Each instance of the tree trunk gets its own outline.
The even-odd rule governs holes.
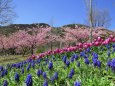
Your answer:
[[[62,47],[62,42],[60,40],[60,50]]]
[[[25,52],[25,50],[22,55],[24,58]]]
[[[51,48],[50,46],[52,52],[52,45],[53,47],[52,42],[51,40]]]
[[[34,53],[33,47],[34,48],[32,44],[31,50],[31,54],[35,54]]]
[[[93,17],[92,14],[92,0],[90,0],[90,20],[89,18],[90,24],[90,40],[92,44],[92,24],[93,26],[92,17]]]

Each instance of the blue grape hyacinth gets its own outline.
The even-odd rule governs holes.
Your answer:
[[[4,86],[8,86],[8,84],[7,80],[4,80],[3,85]]]
[[[74,74],[74,69],[72,68],[70,72],[73,76]]]
[[[24,71],[24,68],[22,68],[21,72],[23,75]]]
[[[1,77],[4,77],[5,75],[4,71],[1,72]]]
[[[74,54],[75,61],[76,60],[78,60],[79,56],[76,54]]]
[[[111,45],[110,47],[110,44],[107,44],[106,47],[108,49],[110,49]]]
[[[50,70],[53,68],[53,64],[50,60],[48,67]]]
[[[0,66],[0,71],[4,70],[3,69],[3,66]]]
[[[51,82],[54,82],[55,78],[53,75],[50,79]]]
[[[95,58],[93,58],[92,61],[94,66],[97,66],[97,61],[99,61]]]
[[[69,75],[67,76],[71,79],[73,77],[74,73],[74,69],[72,68],[70,71]]]
[[[4,69],[4,74],[7,75],[8,73],[7,69]]]
[[[85,50],[89,53],[91,49],[90,48],[90,47]]]
[[[64,56],[63,55],[62,60],[65,64],[67,59],[67,58],[68,57]]]
[[[55,72],[54,74],[54,78],[57,79],[58,79],[58,72]]]
[[[15,81],[19,82],[19,78],[20,78],[18,73],[15,73],[14,80],[15,78]]]
[[[81,83],[77,81],[75,83],[74,81],[74,86],[81,86]]]
[[[97,53],[93,53],[93,58],[98,59],[98,54]]]
[[[45,80],[47,77],[46,72],[43,72],[42,75]]]
[[[42,70],[38,70],[37,73],[37,75],[39,78],[42,73]]]
[[[90,63],[88,58],[85,58],[85,63],[88,64]]]
[[[101,63],[98,59],[97,64],[97,65],[100,69],[101,67]]]
[[[68,76],[71,80],[73,76],[70,72]]]
[[[26,82],[25,80],[26,86],[32,86],[33,82],[31,74],[28,74],[26,78]]]
[[[33,70],[35,67],[35,63],[33,61],[32,66]]]
[[[110,57],[110,51],[107,52],[108,57]]]
[[[80,62],[77,62],[77,67],[80,67]]]
[[[112,47],[115,48],[115,44],[112,44]]]
[[[46,79],[43,84],[43,86],[48,86],[48,81]]]
[[[31,66],[29,64],[26,68],[26,69],[28,72]]]
[[[70,58],[71,62],[74,62],[74,56],[73,56]]]
[[[70,63],[67,59],[66,64],[68,67],[70,64]]]
[[[111,60],[108,60],[107,65],[109,68],[111,65]]]

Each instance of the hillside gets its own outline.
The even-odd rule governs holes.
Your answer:
[[[61,26],[65,28],[68,27],[75,28],[75,26],[80,27],[87,27],[88,29],[89,26],[81,24],[69,24]]]
[[[12,24],[8,26],[0,26],[0,34],[2,34],[7,35],[12,33],[18,30],[25,30],[29,28],[30,28],[30,29],[34,27],[34,28],[41,27],[50,27],[50,25],[45,23],[35,23],[33,24]],[[68,27],[72,29],[75,29],[75,26],[82,28],[83,29],[88,28],[90,27],[82,24],[67,24],[69,25],[64,25],[60,27],[54,27],[52,28],[56,28],[52,30],[54,34],[60,34],[61,30],[63,33],[64,29],[66,29]],[[113,31],[106,29],[102,28],[104,29],[100,29],[97,31],[101,31],[105,33],[105,31],[108,35],[109,34],[113,33]]]
[[[50,27],[50,25],[43,23],[37,23],[33,24],[12,24],[8,26],[0,26],[0,34],[4,34],[7,35],[14,32],[18,30],[25,30],[29,28],[33,28],[34,26],[34,28],[41,27]]]

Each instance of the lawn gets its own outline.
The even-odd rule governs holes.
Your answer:
[[[20,55],[11,55],[7,56],[0,56],[0,65],[4,65],[8,64],[15,63],[19,62],[24,61],[27,59],[28,55],[24,56]]]

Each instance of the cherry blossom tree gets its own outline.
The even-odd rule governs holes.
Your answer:
[[[46,39],[47,33],[52,29],[50,28],[34,28],[30,30],[28,30],[32,32],[33,33],[26,38],[28,39],[26,39],[31,50],[31,54],[33,54],[33,49],[37,47],[37,46],[44,45],[42,44],[46,43]]]
[[[65,39],[66,39],[71,42],[71,41],[74,42],[79,42],[83,43],[87,41],[89,38],[89,29],[83,29],[79,28],[75,29],[66,28],[65,31]]]
[[[8,38],[4,35],[0,35],[0,49],[3,55],[4,53],[5,55],[5,51],[8,47]]]

